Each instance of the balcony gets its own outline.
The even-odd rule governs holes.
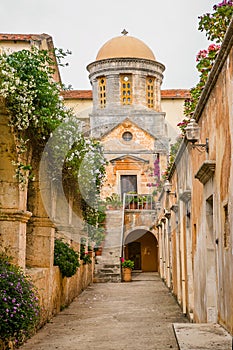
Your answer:
[[[128,212],[126,211],[150,210],[155,210],[155,203],[151,194],[130,194],[126,193],[125,195],[124,193],[124,199],[123,206],[125,211]]]
[[[124,217],[124,232],[125,232],[139,228],[148,228],[148,229],[154,225],[155,217],[156,213],[155,208],[155,203],[152,194],[125,194],[123,203]]]

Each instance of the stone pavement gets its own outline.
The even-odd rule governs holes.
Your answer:
[[[199,324],[189,323],[187,318],[183,316],[181,310],[172,295],[163,283],[157,273],[133,273],[133,282],[125,283],[95,283],[88,287],[71,305],[56,316],[33,337],[20,347],[20,350],[125,350],[167,350],[171,349],[190,350],[232,350],[231,337],[220,325],[208,324]]]
[[[179,345],[179,350],[195,350],[199,349],[204,350],[232,350],[233,348],[232,338],[228,332],[224,328],[217,324],[206,323],[204,324],[184,323],[186,324],[173,324],[174,329]]]
[[[20,347],[20,350],[92,350],[161,350],[178,349],[177,343],[172,324],[188,322],[182,313],[174,298],[156,273],[139,273],[134,275],[133,281],[128,283],[95,283],[90,286],[67,308],[53,318],[51,322],[47,324],[33,337]]]

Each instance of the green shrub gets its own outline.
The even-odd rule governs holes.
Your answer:
[[[88,253],[89,252],[85,252],[85,247],[82,243],[81,245],[80,250],[80,260],[84,261],[83,262],[83,264],[91,264],[92,262],[92,260]]]
[[[16,346],[19,345],[34,332],[39,321],[39,314],[40,312],[39,301],[36,290],[28,276],[26,276],[21,268],[10,263],[9,258],[8,258],[0,254],[0,339],[6,343],[12,341]]]
[[[78,267],[80,266],[79,259],[79,254],[72,249],[67,243],[61,242],[63,241],[59,239],[55,239],[54,256],[54,265],[59,267],[62,274],[62,277],[69,277],[73,276],[76,272]]]

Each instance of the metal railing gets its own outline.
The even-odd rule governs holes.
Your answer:
[[[153,197],[153,195],[149,194],[129,194],[127,193],[123,196],[125,196],[124,205],[124,209],[127,210],[155,210],[155,203]]]

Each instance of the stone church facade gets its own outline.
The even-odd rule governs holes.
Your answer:
[[[98,259],[96,267],[96,280],[108,280],[115,281],[120,280],[120,257],[131,258],[134,262],[136,270],[149,271],[158,271],[158,243],[155,233],[152,228],[155,214],[155,187],[149,186],[150,182],[158,183],[162,173],[166,168],[169,151],[169,139],[165,113],[161,107],[161,86],[165,69],[164,65],[156,61],[154,54],[146,44],[138,39],[123,33],[123,35],[111,39],[100,48],[95,61],[87,66],[93,94],[93,106],[89,115],[90,135],[100,140],[108,163],[106,170],[107,175],[101,194],[104,199],[116,194],[123,203],[123,208],[115,208],[114,213],[107,211],[106,230],[106,239],[103,245],[102,257]],[[153,179],[155,162],[159,169],[158,179]],[[137,204],[134,209],[126,201],[134,200]],[[141,204],[138,198],[144,198],[145,203]],[[136,196],[127,195],[131,193]]]

